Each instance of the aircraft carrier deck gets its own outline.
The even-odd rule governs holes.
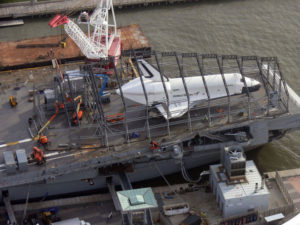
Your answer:
[[[143,180],[180,171],[184,174],[185,169],[212,163],[219,160],[220,150],[226,146],[239,144],[247,151],[279,138],[289,131],[300,127],[300,116],[297,112],[299,98],[286,84],[277,59],[273,57],[264,58],[255,56],[242,57],[233,55],[228,56],[192,54],[179,54],[172,52],[163,53],[153,52],[148,61],[163,75],[169,77],[181,77],[184,85],[186,76],[201,76],[205,84],[205,77],[213,74],[221,74],[224,79],[224,88],[227,89],[225,73],[235,72],[254,79],[260,82],[262,88],[252,93],[247,88],[245,93],[217,99],[210,99],[208,90],[199,90],[208,96],[207,100],[200,102],[180,118],[167,120],[151,105],[145,106],[126,100],[122,96],[115,93],[116,89],[133,78],[143,76],[137,65],[137,59],[134,53],[130,56],[121,56],[118,66],[113,68],[115,74],[110,76],[106,91],[110,91],[110,103],[105,102],[98,94],[103,81],[96,76],[90,67],[82,66],[80,82],[76,84],[78,77],[74,71],[75,64],[63,70],[68,71],[62,79],[57,71],[47,68],[23,72],[19,78],[10,81],[1,80],[1,104],[0,109],[2,121],[1,132],[1,148],[0,161],[1,165],[0,188],[3,193],[9,193],[10,200],[25,200],[30,186],[30,199],[38,198],[107,187],[107,178],[113,178],[125,173],[131,182]],[[24,149],[26,156],[30,158],[33,146],[37,146],[36,140],[25,142],[26,139],[35,139],[39,129],[44,125],[55,112],[55,105],[57,101],[65,106],[43,133],[50,140],[48,146],[39,146],[44,152],[47,163],[40,165],[27,160],[20,162],[15,157],[16,149]],[[82,96],[81,109],[85,112],[78,126],[72,126],[72,118],[77,105],[68,99]],[[9,96],[16,96],[19,104],[11,108],[8,102]],[[97,73],[102,73],[102,65],[96,65]],[[55,97],[47,96],[47,90],[51,90]],[[29,127],[28,118],[33,118],[33,123]],[[154,141],[159,145],[153,147],[150,141]],[[6,154],[14,157],[3,160]],[[33,96],[28,95],[32,89]]]

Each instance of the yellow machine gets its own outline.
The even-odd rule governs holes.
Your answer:
[[[65,48],[67,44],[65,41],[61,41],[60,43],[60,47],[63,48]]]
[[[12,96],[10,96],[9,101],[9,102],[11,106],[11,107],[15,107],[17,104],[17,102],[16,97]]]

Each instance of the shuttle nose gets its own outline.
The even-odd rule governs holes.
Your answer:
[[[249,93],[250,92],[254,92],[259,90],[261,86],[260,82],[254,79],[246,77],[247,78],[245,78]],[[246,87],[243,87],[243,88],[242,92],[245,93],[247,93]]]
[[[254,79],[251,80],[252,85],[250,86],[258,86],[259,85],[260,87],[260,82]]]
[[[135,79],[123,85],[122,86],[121,88],[124,98],[129,99],[135,102],[142,103],[140,104],[145,104],[145,97],[143,88],[141,84],[140,78],[135,78]],[[121,95],[120,90],[120,88],[118,88],[117,90],[116,88],[116,93],[119,95]],[[147,85],[146,82],[145,85]],[[147,91],[147,88],[146,89]]]
[[[259,90],[261,86],[260,82],[259,84],[257,84],[249,88],[250,93],[251,92],[254,92]]]

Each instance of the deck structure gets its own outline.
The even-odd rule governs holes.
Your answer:
[[[9,142],[28,137],[28,117],[33,118],[37,127],[32,126],[31,130],[34,137],[39,127],[43,126],[54,113],[56,101],[65,105],[58,115],[43,133],[48,136],[50,143],[45,150],[46,164],[29,163],[27,171],[20,171],[16,164],[15,173],[8,173],[3,158],[3,154],[0,154],[0,189],[9,191],[11,200],[23,199],[27,196],[22,190],[31,185],[30,198],[46,195],[67,194],[72,186],[72,192],[106,186],[105,179],[121,172],[127,173],[132,182],[155,177],[180,171],[187,174],[185,169],[214,162],[219,159],[221,148],[235,144],[241,145],[246,151],[262,145],[281,137],[289,130],[300,127],[300,115],[290,110],[298,105],[291,98],[289,88],[285,81],[276,57],[268,57],[203,54],[179,54],[175,52],[152,52],[147,61],[157,68],[161,75],[169,77],[181,77],[183,84],[187,76],[200,76],[204,79],[213,74],[221,74],[224,78],[224,87],[227,88],[225,73],[239,73],[243,76],[253,78],[261,83],[261,88],[257,91],[228,96],[217,99],[207,99],[192,107],[182,117],[168,120],[158,113],[154,105],[141,105],[125,99],[123,95],[117,95],[115,90],[133,78],[140,78],[143,84],[142,75],[137,66],[137,59],[144,56],[133,53],[120,56],[118,67],[113,68],[114,74],[109,75],[109,84],[106,90],[110,92],[110,103],[105,103],[99,94],[102,81],[89,66],[81,70],[81,83],[72,83],[74,72],[66,72],[63,79],[59,74],[49,75],[50,82],[44,83],[37,79],[33,84],[34,104],[27,102],[28,94],[27,88],[8,88],[4,94],[10,96],[17,92],[18,106],[11,109],[5,100],[1,102],[1,114],[4,119],[1,128],[1,140]],[[82,108],[84,115],[78,126],[73,126],[71,121],[77,107],[68,99],[74,99],[79,93],[82,97]],[[35,141],[9,146],[0,150],[14,153],[16,149],[24,148],[29,156]],[[52,90],[55,97],[53,103],[45,101],[46,88]],[[151,148],[151,140],[159,143],[156,149]],[[96,185],[90,186],[87,181],[92,181]],[[208,92],[207,88],[198,91]],[[102,66],[98,65],[100,74]],[[145,89],[145,99],[148,92]]]

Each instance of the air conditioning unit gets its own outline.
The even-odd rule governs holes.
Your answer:
[[[241,176],[245,176],[246,168],[246,158],[242,147],[238,145],[234,145],[236,146],[225,147],[224,149],[223,160],[223,164],[226,171],[227,176],[230,178],[240,177]]]

